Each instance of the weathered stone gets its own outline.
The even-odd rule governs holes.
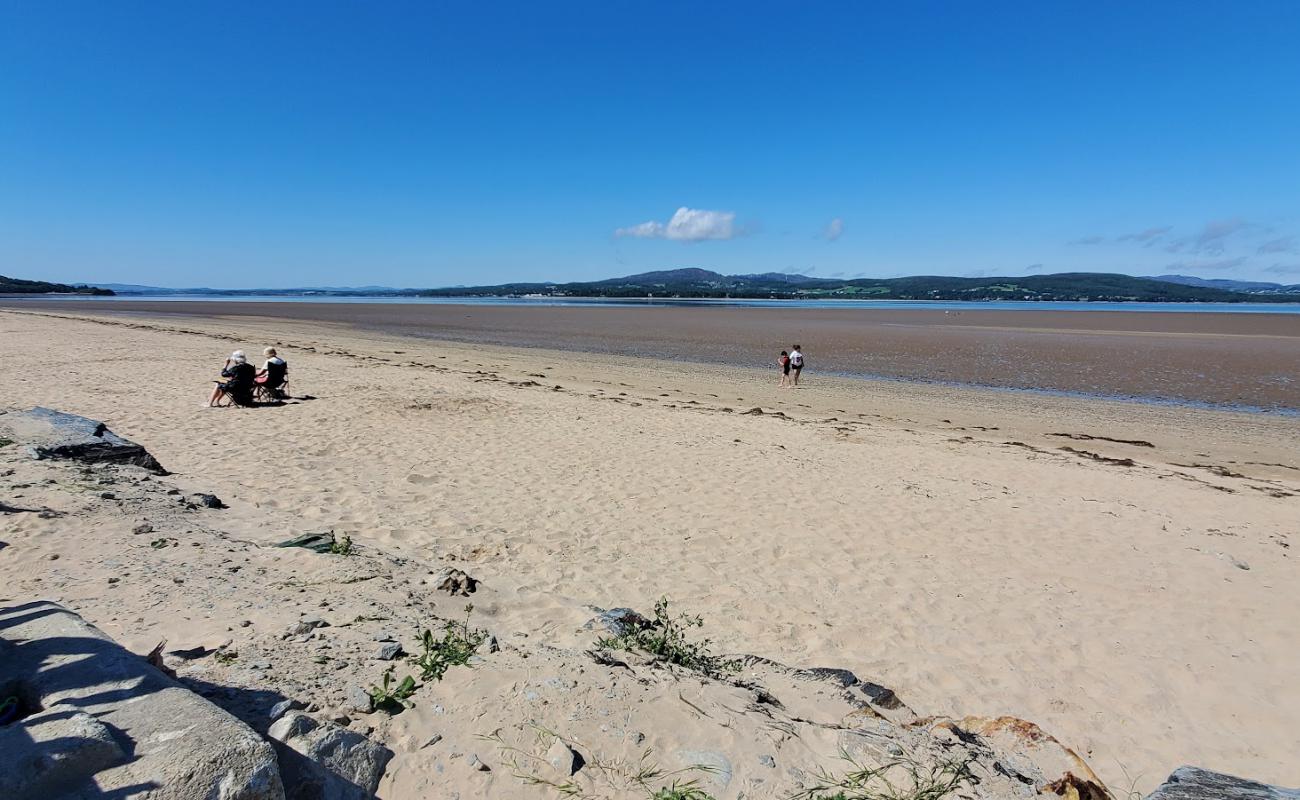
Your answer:
[[[556,737],[544,757],[557,774],[566,778],[575,774],[586,764],[582,756],[565,742]]]
[[[277,720],[290,711],[305,708],[305,704],[302,701],[294,699],[285,699],[272,706],[268,715],[271,720]]]
[[[402,652],[402,647],[400,643],[394,642],[380,642],[372,653],[373,658],[379,660],[392,660],[398,657]]]
[[[722,753],[711,751],[682,749],[677,751],[676,755],[683,769],[690,770],[694,768],[700,771],[698,775],[687,775],[688,779],[693,777],[703,784],[712,783],[719,789],[725,788],[731,781],[733,774],[733,768],[729,759]]]
[[[0,728],[0,764],[6,765],[0,771],[0,796],[9,800],[41,800],[88,788],[95,773],[124,762],[128,758],[105,725],[81,710],[55,709],[26,717],[15,724]]]
[[[1283,788],[1190,766],[1183,766],[1173,772],[1165,782],[1148,796],[1147,800],[1300,800],[1300,790]]]
[[[4,432],[4,436],[27,447],[32,456],[38,459],[67,459],[90,463],[112,463],[137,465],[159,474],[166,474],[165,470],[144,447],[112,433],[102,422],[41,407],[36,407],[26,411],[14,411],[0,414],[0,427]]]
[[[584,629],[591,630],[603,631],[615,636],[620,636],[633,631],[642,630],[650,626],[650,621],[633,609],[620,607],[607,610],[591,607],[598,615],[584,624]]]
[[[346,702],[347,709],[362,713],[370,713],[373,709],[373,698],[363,687],[355,686],[348,691]]]
[[[87,712],[114,733],[114,740],[132,742],[131,759],[96,772],[93,780],[103,796],[125,795],[148,785],[151,800],[180,800],[199,797],[217,800],[280,800],[284,795],[275,755],[270,745],[239,720],[170,679],[67,610],[47,601],[0,608],[0,641],[8,642],[0,662],[0,683],[19,681],[37,706],[53,713]],[[0,775],[15,771],[8,748],[0,748]]]
[[[329,722],[318,722],[297,711],[292,711],[272,726],[268,734],[282,745],[277,748],[289,800],[359,800],[372,797],[377,788],[393,752],[358,733]]]
[[[318,553],[330,553],[334,547],[336,542],[333,531],[324,531],[322,532],[310,532],[278,543],[276,547],[297,547],[311,550]]]
[[[287,713],[270,726],[268,733],[268,737],[282,742],[294,737],[303,736],[318,727],[320,723],[305,713]]]
[[[436,575],[432,581],[436,589],[447,592],[452,595],[467,596],[476,591],[479,581],[461,570],[453,568],[446,568]]]
[[[215,494],[207,493],[196,493],[189,497],[190,502],[199,506],[215,509],[220,509],[227,507]]]

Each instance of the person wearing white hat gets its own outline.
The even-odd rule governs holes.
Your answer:
[[[256,368],[248,362],[243,350],[236,350],[226,359],[221,374],[227,381],[216,381],[208,406],[215,407],[223,396],[229,395],[236,405],[252,405],[252,395],[256,373]]]

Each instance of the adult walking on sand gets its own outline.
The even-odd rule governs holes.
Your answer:
[[[795,344],[789,354],[789,358],[790,368],[792,372],[791,381],[791,385],[798,386],[799,382],[799,378],[804,365],[804,357],[801,351],[801,345]]]

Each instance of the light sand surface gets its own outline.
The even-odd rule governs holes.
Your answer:
[[[921,714],[1015,716],[1033,720],[1084,755],[1113,790],[1150,789],[1179,764],[1191,763],[1285,785],[1300,785],[1300,692],[1294,666],[1300,658],[1300,571],[1293,546],[1300,537],[1300,419],[809,375],[800,390],[779,390],[768,372],[608,356],[430,342],[316,323],[271,324],[247,319],[92,318],[0,311],[0,409],[42,405],[96,418],[144,445],[179,476],[226,499],[225,524],[260,542],[325,527],[392,554],[434,565],[452,558],[491,585],[537,600],[509,620],[521,630],[541,630],[557,604],[648,607],[662,594],[705,618],[720,650],[765,655],[803,666],[842,666],[891,688]],[[275,343],[291,364],[292,393],[315,398],[273,409],[200,409],[223,356],[237,347],[253,353]],[[219,636],[231,618],[216,607],[210,623],[179,623],[163,603],[126,625],[96,618],[95,606],[77,608],[112,635],[146,650],[159,633]],[[22,588],[36,566],[0,550],[0,584]]]

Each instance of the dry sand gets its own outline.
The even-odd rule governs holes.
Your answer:
[[[1300,785],[1300,693],[1292,669],[1300,654],[1300,574],[1292,547],[1300,520],[1300,419],[1285,417],[808,375],[804,389],[781,391],[769,372],[597,355],[433,342],[315,322],[270,323],[253,319],[82,317],[4,311],[0,409],[42,405],[105,420],[112,429],[147,446],[188,488],[214,491],[232,506],[220,516],[222,528],[254,544],[325,527],[411,565],[460,564],[493,590],[483,605],[494,629],[542,637],[581,616],[582,605],[650,607],[661,594],[705,618],[720,651],[760,654],[802,666],[842,666],[891,688],[921,714],[1015,716],[1035,721],[1086,757],[1113,790],[1150,789],[1179,764],[1191,763],[1285,785]],[[310,581],[260,598],[201,593],[194,581],[139,591],[103,588],[123,556],[59,519],[6,515],[0,577],[7,600],[56,595],[141,653],[165,636],[175,645],[243,635],[235,619],[273,620],[317,605]],[[275,342],[290,362],[293,393],[316,398],[275,408],[206,410],[199,407],[224,355],[234,347],[256,351]],[[334,605],[378,601],[382,580],[331,588]],[[402,735],[419,735],[428,711],[399,716]],[[312,568],[286,557],[295,574]]]

